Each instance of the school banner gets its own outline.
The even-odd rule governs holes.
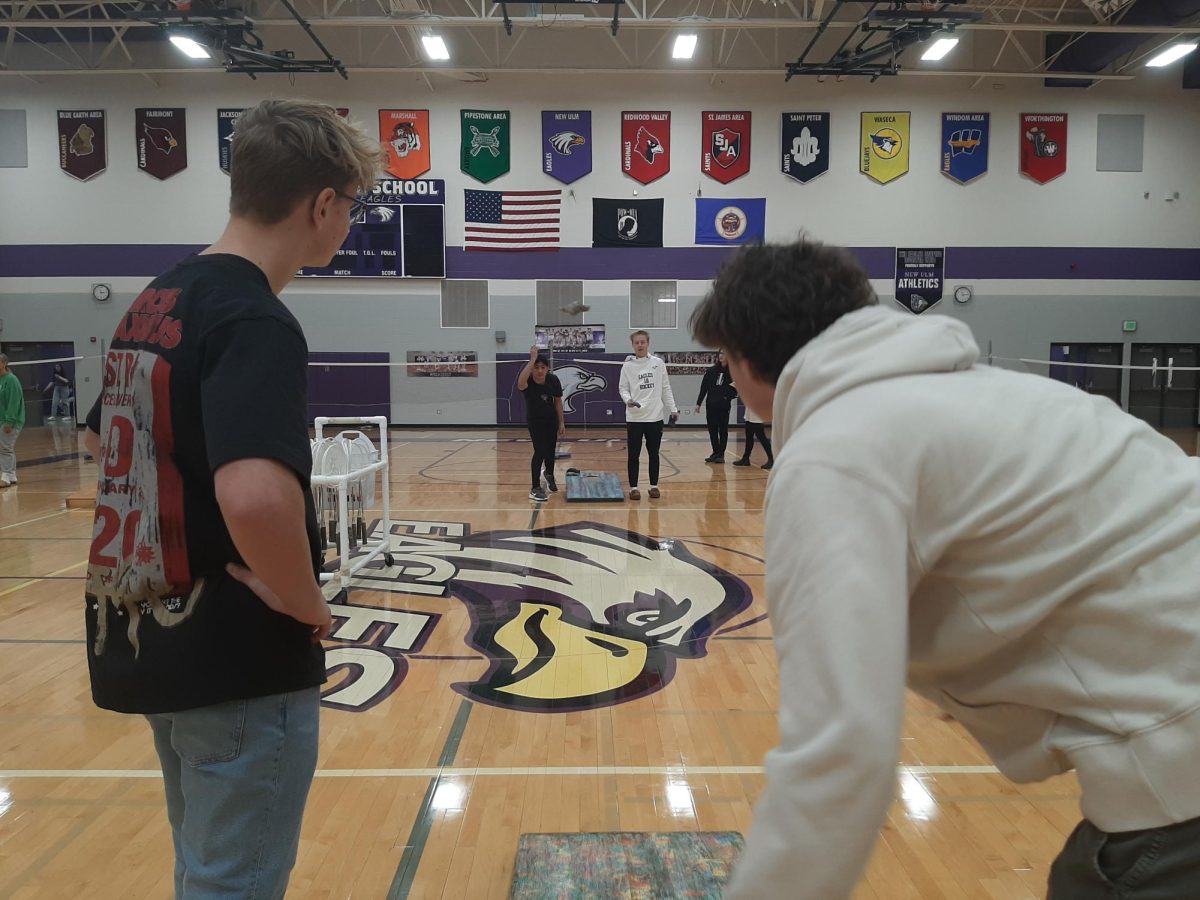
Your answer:
[[[510,168],[510,111],[461,110],[461,171],[480,182],[487,183],[509,172]]]
[[[135,144],[138,169],[160,180],[164,180],[177,174],[187,167],[186,126],[185,108],[136,108],[135,113]]]
[[[990,115],[986,113],[942,113],[942,156],[941,171],[943,175],[961,184],[966,184],[987,173],[990,136]]]
[[[105,110],[57,110],[60,168],[69,176],[81,181],[87,181],[105,171],[107,166]]]
[[[751,112],[709,112],[702,112],[701,171],[720,183],[726,184],[747,174],[750,168],[751,132]]]
[[[763,242],[765,230],[765,198],[726,199],[696,198],[695,244],[704,245],[722,245],[758,243]]]
[[[380,109],[378,113],[379,121],[379,139],[387,154],[386,171],[398,179],[409,180],[419,178],[431,169],[429,110],[410,109]]]
[[[592,172],[592,136],[590,111],[542,111],[542,165],[544,173],[565,184],[570,184]]]
[[[898,248],[895,277],[895,297],[898,303],[915,314],[920,314],[940,302],[943,296],[945,248]]]
[[[801,183],[807,183],[828,171],[830,158],[829,151],[831,116],[830,112],[784,112],[782,116],[782,141],[781,170],[784,175]]]
[[[1065,173],[1067,161],[1067,114],[1022,114],[1020,122],[1020,172],[1040,184],[1044,184]]]
[[[670,112],[622,112],[621,127],[621,162],[622,172],[642,184],[648,184],[660,178],[670,171],[671,157]]]
[[[230,175],[232,156],[232,142],[237,122],[243,112],[241,108],[234,109],[224,108],[217,111],[217,130],[219,166],[226,175]]]
[[[911,114],[907,112],[863,112],[861,116],[860,143],[860,171],[876,182],[886,184],[909,172],[909,139]]]

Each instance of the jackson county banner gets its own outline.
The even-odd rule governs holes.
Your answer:
[[[911,116],[909,112],[863,112],[861,116],[860,151],[860,171],[876,182],[885,184],[909,172],[909,137]]]
[[[670,171],[671,157],[670,112],[622,112],[621,127],[621,164],[622,172],[642,184],[648,184],[660,178]]]
[[[461,110],[461,171],[481,182],[487,183],[509,172],[510,168],[510,111]]]
[[[387,154],[386,170],[397,178],[405,180],[416,179],[428,172],[431,167],[429,110],[381,109],[379,113],[379,139]]]
[[[804,112],[784,112],[782,116],[782,144],[781,169],[784,175],[805,184],[828,171],[830,159],[829,151],[831,114],[827,112],[808,113]]]
[[[592,172],[592,132],[590,111],[542,111],[542,165],[544,173],[565,184],[570,184]]]
[[[942,155],[941,170],[942,174],[961,184],[969,183],[987,172],[990,137],[990,115],[986,113],[942,113]]]
[[[732,199],[696,198],[695,243],[703,245],[722,245],[759,243],[764,240],[766,198]]]
[[[218,151],[220,169],[226,174],[230,174],[232,158],[232,141],[237,122],[243,112],[241,108],[234,109],[224,108],[217,111]]]
[[[1022,114],[1020,121],[1020,172],[1040,184],[1044,184],[1065,173],[1067,162],[1067,114]]]
[[[60,167],[67,175],[81,181],[87,181],[105,171],[107,166],[105,110],[57,110]]]
[[[943,296],[945,249],[941,248],[922,248],[906,249],[898,248],[895,278],[895,296],[898,303],[915,314],[920,314],[940,302]]]
[[[721,183],[728,183],[747,174],[750,168],[751,150],[751,112],[711,112],[705,111],[702,115],[701,172]]]
[[[135,113],[135,142],[137,165],[139,169],[160,180],[164,180],[184,170],[187,166],[186,123],[184,108],[136,108]]]

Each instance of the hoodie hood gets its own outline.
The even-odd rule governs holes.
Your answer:
[[[780,447],[818,409],[842,394],[875,381],[912,375],[971,369],[981,354],[970,330],[964,323],[943,315],[920,317],[876,305],[844,315],[795,354],[785,367],[777,382],[772,415]]]

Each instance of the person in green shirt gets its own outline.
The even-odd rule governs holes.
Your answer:
[[[25,423],[25,410],[22,386],[19,380],[9,369],[7,356],[0,353],[0,487],[7,487],[17,483],[15,445]]]

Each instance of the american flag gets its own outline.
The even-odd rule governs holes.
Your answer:
[[[560,237],[561,190],[529,191],[488,191],[466,189],[465,194],[465,250],[528,251],[558,250]]]

